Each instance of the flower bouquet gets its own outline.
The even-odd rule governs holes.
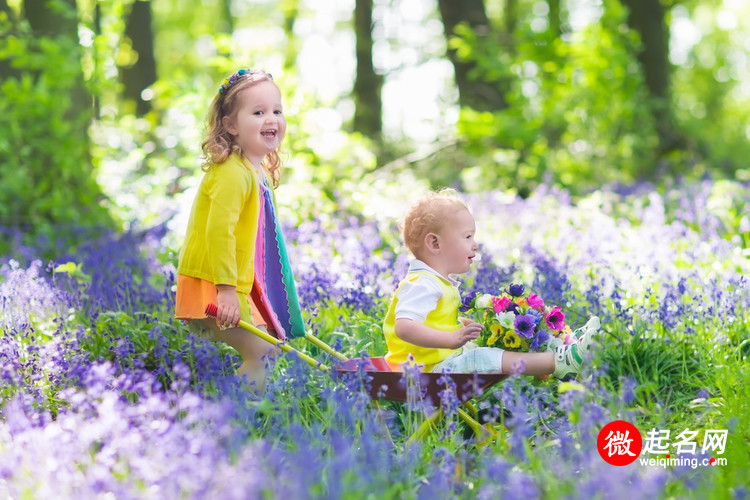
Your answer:
[[[565,315],[559,306],[548,306],[538,294],[528,294],[523,284],[511,284],[507,289],[496,295],[472,293],[463,298],[462,310],[472,319],[483,325],[483,329],[475,343],[480,346],[496,347],[511,351],[543,351],[552,337],[561,337],[566,345],[576,342],[574,334],[565,323]]]

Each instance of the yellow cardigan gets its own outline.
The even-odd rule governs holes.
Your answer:
[[[255,244],[257,235],[260,209],[260,179],[256,170],[235,152],[224,163],[215,165],[205,173],[193,204],[183,247],[178,262],[178,273],[206,280],[215,284],[233,285],[239,293],[250,293],[254,277]]]

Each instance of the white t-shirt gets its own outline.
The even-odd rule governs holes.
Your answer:
[[[426,319],[428,314],[435,310],[438,302],[442,297],[442,292],[440,286],[435,280],[425,276],[419,276],[413,281],[407,281],[401,286],[396,295],[397,301],[394,313],[396,319],[407,319],[423,323]],[[418,260],[410,261],[408,272],[425,271],[432,273],[437,277],[444,279],[455,286],[460,285],[457,281],[442,275],[422,261]]]

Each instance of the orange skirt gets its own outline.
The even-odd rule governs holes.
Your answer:
[[[184,275],[178,274],[177,281],[175,317],[181,320],[203,319],[208,317],[205,312],[207,304],[217,304],[217,293],[216,286],[211,282],[201,279]],[[255,326],[267,327],[267,323],[260,313],[260,308],[251,299],[249,294],[237,292],[240,310],[240,315],[242,320]]]

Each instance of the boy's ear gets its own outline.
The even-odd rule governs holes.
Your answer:
[[[439,252],[440,248],[440,239],[438,235],[433,233],[426,234],[424,239],[426,250],[431,253],[435,254]]]
[[[228,116],[224,116],[222,119],[222,124],[224,127],[230,134],[234,136],[238,135],[238,133],[233,120]]]

